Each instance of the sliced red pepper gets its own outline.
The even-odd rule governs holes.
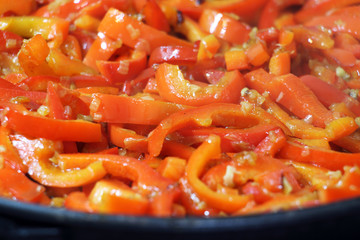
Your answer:
[[[146,99],[124,96],[119,96],[104,94],[94,94],[92,102],[90,106],[91,115],[95,121],[101,121],[113,123],[119,123],[150,124],[158,124],[163,119],[173,113],[188,108],[187,106],[151,99]]]
[[[8,197],[13,197],[21,201],[32,202],[37,202],[40,200],[42,193],[44,195],[45,187],[38,184],[32,181],[22,173],[10,168],[4,168],[0,170],[0,176],[1,184],[0,182],[1,194],[3,196],[7,196],[6,192],[11,195]]]
[[[20,50],[21,47],[23,42],[23,38],[16,34],[9,31],[0,30],[0,50],[1,52],[16,53]]]
[[[357,60],[353,53],[350,51],[338,48],[331,48],[333,49],[328,49],[324,50],[324,56],[328,58],[330,62],[334,62],[336,64],[341,66],[342,67],[351,67],[355,66]]]
[[[47,92],[47,105],[49,109],[49,117],[55,119],[66,119],[64,107],[61,102],[59,95],[58,95],[54,85],[52,82],[50,82],[48,83]]]
[[[209,85],[203,88],[189,83],[184,79],[178,66],[164,63],[165,64],[160,65],[156,73],[156,80],[160,96],[168,100],[176,103],[180,103],[192,106],[198,106],[216,102],[231,103],[236,103],[240,100],[241,90],[245,85],[242,75],[238,71],[226,72],[223,78],[215,85]]]
[[[135,77],[142,71],[146,68],[147,62],[147,57],[145,52],[141,51],[134,50],[129,58],[120,59],[116,61],[101,61],[97,60],[96,63],[100,73],[108,79],[113,83],[122,83],[128,80],[132,80]]]
[[[329,203],[341,201],[353,198],[359,197],[360,195],[360,189],[356,189],[344,188],[330,187],[332,188],[320,189],[319,192],[319,198],[322,203]]]
[[[360,161],[359,154],[355,153],[346,153],[328,150],[317,149],[306,146],[301,146],[297,144],[288,142],[280,151],[279,156],[283,158],[305,163],[310,163],[314,165],[327,168],[331,170],[343,170],[343,166],[349,166],[360,165]]]
[[[165,62],[170,64],[179,65],[190,65],[196,63],[197,59],[197,50],[194,48],[187,47],[183,46],[160,46],[152,51],[152,52],[149,59],[149,66],[152,66],[154,64],[160,64]]]
[[[360,36],[360,27],[357,23],[359,19],[352,16],[344,15],[331,15],[329,16],[322,16],[314,18],[309,21],[305,23],[305,26],[310,26],[314,27],[318,26],[322,26],[331,30],[335,33],[340,32],[344,33],[348,33],[352,35],[359,40]]]
[[[154,28],[165,32],[169,32],[170,30],[170,26],[164,13],[161,9],[158,4],[155,0],[147,0],[145,4],[142,9],[142,13],[144,16],[146,24]]]
[[[323,103],[326,107],[330,107],[332,104],[336,103],[340,103],[344,102],[347,106],[356,116],[360,116],[360,103],[355,99],[346,94],[342,91],[312,75],[305,75],[300,78],[302,82],[303,82],[312,90],[322,104]]]
[[[217,193],[212,190],[199,179],[200,175],[210,159],[216,157],[221,153],[220,146],[220,139],[217,135],[212,135],[203,143],[197,148],[191,156],[186,167],[186,177],[190,184],[196,194],[210,206],[221,210],[227,212],[232,212],[242,208],[251,200],[251,196],[241,195],[233,195],[227,194]]]
[[[235,44],[241,44],[247,41],[249,38],[250,27],[248,25],[237,20],[220,12],[213,10],[207,9],[202,12],[202,14],[199,19],[199,23],[202,29],[222,39]]]
[[[269,91],[271,99],[281,104],[297,116],[301,118],[305,118],[311,115],[312,122],[315,126],[324,127],[326,122],[329,122],[332,118],[332,113],[323,106],[311,90],[297,77],[291,74],[275,77],[268,73],[262,69],[257,69],[245,75],[245,78],[247,85],[261,93]]]
[[[133,188],[137,190],[141,195],[148,196],[151,192],[156,191],[160,195],[165,194],[168,196],[175,194],[178,190],[176,187],[172,186],[173,182],[168,179],[163,177],[157,172],[145,163],[136,159],[130,157],[115,155],[87,154],[59,154],[59,162],[71,161],[80,168],[84,167],[94,162],[101,161],[108,172],[113,175],[134,181]],[[162,202],[164,205],[162,209],[154,210],[157,215],[162,215],[161,213],[171,214],[171,204],[175,199],[172,197],[168,197],[166,202]],[[152,200],[156,206],[156,195]],[[160,200],[166,200],[164,199],[157,199]]]
[[[351,35],[347,33],[336,33],[335,36],[334,40],[335,42],[335,47],[340,48],[351,51],[354,55],[356,58],[360,58],[360,45],[358,41]]]
[[[77,211],[86,212],[90,213],[94,211],[90,206],[88,199],[84,192],[75,191],[68,194],[66,198],[65,197],[64,207],[70,210]]]
[[[147,213],[149,208],[149,200],[144,197],[138,193],[135,192],[129,187],[125,184],[119,181],[113,180],[101,180],[96,183],[89,196],[89,203],[92,208],[97,212],[102,213],[119,214],[130,215],[143,215]]]
[[[341,8],[347,6],[360,2],[359,0],[346,0],[342,1],[332,0],[325,0],[321,1],[311,0],[306,2],[302,9],[295,14],[295,17],[298,22],[304,22],[313,19],[314,17],[323,15],[327,12],[333,9]]]
[[[20,112],[11,108],[7,108],[3,115],[2,124],[13,130],[29,136],[36,137],[40,137],[55,140],[71,141],[90,142],[96,142],[101,140],[101,127],[99,124],[88,122],[81,120],[62,120],[52,119],[45,117],[40,116],[29,112]]]
[[[204,141],[210,134],[214,134],[221,137],[221,146],[222,152],[238,152],[244,150],[253,150],[267,135],[271,131],[278,129],[278,126],[265,124],[261,124],[253,127],[242,129],[220,128],[206,127],[208,128],[182,129],[177,131],[184,139],[185,142],[189,142],[193,144],[199,143]]]
[[[32,101],[38,104],[43,104],[46,97],[46,93],[35,91],[28,91],[20,89],[16,89],[2,88],[0,86],[0,94],[2,97],[2,101],[16,101],[17,98],[23,98],[21,97],[27,98],[27,101]]]
[[[108,60],[122,45],[122,41],[120,40],[113,40],[103,34],[99,34],[96,38],[91,44],[83,60],[84,63],[89,66],[95,69],[97,69],[97,61],[106,60]]]
[[[28,76],[47,75],[55,75],[54,71],[47,65],[46,58],[50,52],[50,50],[45,39],[40,35],[36,35],[30,39],[27,43],[23,44],[19,52],[18,57],[20,65]]]
[[[259,108],[247,102],[243,102],[239,105],[233,104],[212,104],[197,108],[185,110],[171,115],[159,124],[150,135],[148,139],[149,141],[148,150],[151,155],[156,156],[160,153],[165,138],[168,134],[185,127],[189,127],[200,126],[207,127],[214,125],[230,126],[240,128],[245,128],[257,125],[262,123],[273,124],[280,127],[284,126],[270,114]]]
[[[10,132],[9,129],[5,128],[4,126],[0,126],[0,145],[4,147],[6,149],[0,153],[0,155],[2,158],[4,162],[5,167],[11,168],[17,171],[20,171],[24,173],[27,173],[28,169],[26,165],[23,162],[16,150],[13,146],[10,140],[9,136]]]
[[[149,52],[153,51],[156,47],[163,46],[173,45],[174,46],[184,46],[191,47],[192,44],[183,40],[168,35],[164,32],[160,31],[138,21],[122,12],[112,8],[107,13],[103,19],[98,29],[99,32],[103,32],[107,36],[115,40],[120,38],[124,44],[134,48],[140,44],[147,45],[144,47],[148,47]]]
[[[199,197],[194,191],[188,182],[187,178],[184,177],[179,180],[180,187],[181,191],[181,197],[180,195],[181,203],[185,208],[187,213],[192,215],[199,216],[218,216],[218,215],[220,211],[216,208],[210,207],[199,198]]]
[[[60,82],[60,78],[55,76],[41,76],[35,75],[37,76],[31,76],[24,79],[16,84],[18,86],[23,89],[27,90],[36,91],[41,91],[46,92],[48,84],[50,81],[54,83],[58,83]],[[70,86],[70,84],[66,84],[66,82],[64,82],[64,85],[68,87]]]
[[[266,137],[259,143],[254,151],[259,154],[263,154],[267,156],[275,156],[276,153],[285,145],[286,141],[287,140],[285,135],[281,129],[275,129],[277,130],[270,131]]]
[[[83,169],[74,169],[64,172],[59,167],[55,167],[49,159],[49,158],[54,157],[55,152],[61,151],[59,144],[55,142],[42,138],[38,139],[29,139],[21,135],[12,135],[11,139],[14,146],[18,151],[21,157],[29,168],[28,174],[38,182],[45,186],[64,187],[75,187],[80,186],[94,182],[104,177],[107,173],[104,168],[101,161],[100,163],[99,161],[92,163]]]
[[[309,25],[304,26],[302,25],[296,25],[294,26],[290,26],[285,29],[287,29],[294,33],[294,39],[302,44],[307,47],[319,49],[331,49],[334,45],[334,41],[332,38],[330,33],[321,30],[312,25],[311,24],[309,28]]]
[[[57,18],[50,18],[52,19],[47,18],[31,16],[17,16],[15,17],[5,17],[1,18],[0,23],[6,26],[2,30],[10,31],[25,38],[29,38],[39,34],[46,40],[53,40],[53,44],[59,47],[66,37],[68,33],[69,26],[69,22],[63,19]]]

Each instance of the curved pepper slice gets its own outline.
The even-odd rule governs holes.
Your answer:
[[[245,75],[245,79],[248,86],[255,89],[261,93],[268,91],[272,100],[284,106],[295,115],[301,118],[311,117],[314,126],[325,127],[325,124],[332,119],[332,113],[322,105],[314,94],[299,78],[294,75],[290,74],[279,76],[273,76],[262,69],[258,69],[248,73]]]
[[[126,80],[130,80],[137,76],[138,74],[146,68],[147,61],[147,57],[145,51],[138,51],[134,50],[129,57],[130,58],[119,59],[116,61],[96,61],[97,68],[99,69],[100,73],[108,79],[113,83],[122,83],[126,81]]]
[[[208,139],[194,151],[189,160],[186,169],[186,177],[188,180],[195,193],[209,205],[216,208],[226,212],[233,212],[242,208],[251,200],[251,196],[239,195],[231,195],[227,194],[217,193],[212,190],[199,179],[200,175],[208,162],[212,158],[217,157],[221,153],[220,144],[220,138],[215,135],[210,135]]]
[[[215,102],[232,103],[237,103],[240,98],[242,88],[245,87],[245,83],[241,74],[237,71],[226,72],[217,84],[211,84],[205,87],[200,87],[196,85],[192,84],[185,80],[182,73],[177,65],[172,65],[165,63],[160,65],[156,73],[156,78],[158,90],[160,95],[167,100],[177,103],[193,106],[199,106]]]
[[[235,19],[220,12],[214,11],[216,10],[207,9],[202,12],[199,21],[199,25],[206,31],[222,39],[230,42],[236,44],[241,44],[247,41],[249,38],[250,27],[247,25]]]
[[[21,172],[19,172],[14,169],[6,168],[2,168],[0,171],[0,195],[3,197],[9,195],[14,198],[21,201],[32,202],[39,202],[39,201],[45,190],[44,186],[42,186],[32,181],[28,178]]]
[[[107,174],[101,162],[99,161],[92,163],[84,169],[77,169],[66,171],[61,170],[60,168],[53,165],[50,159],[55,156],[56,151],[60,150],[56,142],[44,139],[43,138],[31,140],[21,135],[12,135],[11,139],[14,146],[18,151],[20,156],[29,168],[28,174],[35,180],[45,186],[64,187],[75,187],[80,186],[94,182],[102,178]]]
[[[135,48],[136,46],[143,45],[149,52],[153,51],[157,47],[166,45],[183,46],[192,47],[192,44],[186,41],[171,36],[162,31],[160,31],[145,24],[139,21],[116,9],[111,8],[107,13],[101,22],[98,31],[103,33],[110,38],[115,39],[121,39],[125,45]]]
[[[149,64],[147,65],[151,66],[154,64],[158,64],[166,62],[170,64],[183,65],[190,65],[196,63],[197,59],[197,49],[191,47],[179,46],[160,46],[162,47],[155,48],[152,52],[149,59]]]
[[[314,76],[309,75],[305,75],[305,76],[300,77],[301,81],[305,83],[315,94],[319,100],[321,102],[326,106],[328,107],[335,103],[339,103],[344,102],[349,109],[357,116],[360,116],[360,102],[346,94],[337,88]]]
[[[179,194],[179,189],[173,185],[173,181],[169,179],[162,177],[159,173],[143,162],[131,157],[115,155],[93,154],[60,154],[58,157],[59,162],[72,162],[72,165],[81,168],[91,165],[88,164],[93,164],[99,161],[103,164],[106,171],[114,176],[129,179],[134,181],[132,190],[137,190],[141,195],[151,197],[150,210],[153,215],[160,216],[170,216],[172,211],[171,210],[172,204]],[[157,195],[151,196],[148,195],[154,192],[158,193]]]
[[[3,114],[2,120],[2,124],[11,129],[18,132],[29,136],[36,137],[40,137],[55,140],[71,141],[88,142],[97,142],[101,141],[101,125],[99,124],[88,122],[81,120],[61,120],[44,117],[25,111],[20,112],[8,106]]]
[[[1,30],[7,30],[26,38],[29,38],[39,34],[46,40],[53,40],[55,46],[59,46],[63,42],[66,37],[68,33],[69,26],[69,22],[63,19],[57,18],[49,18],[30,16],[17,16],[15,17],[4,17],[0,19]]]
[[[28,168],[23,162],[16,150],[13,146],[9,138],[10,130],[4,127],[5,126],[0,126],[0,144],[5,150],[0,152],[0,155],[4,162],[3,163],[4,165],[17,171],[20,171],[27,174]]]
[[[197,108],[185,110],[171,115],[160,123],[149,136],[148,150],[151,155],[156,156],[161,152],[162,146],[166,136],[170,133],[185,127],[190,127],[199,126],[208,127],[212,125],[232,126],[239,128],[244,128],[253,126],[264,123],[273,124],[282,128],[287,133],[289,132],[284,125],[276,119],[269,113],[265,112],[264,110],[253,105],[247,102],[241,102],[240,105],[221,103],[223,104],[216,103]]]

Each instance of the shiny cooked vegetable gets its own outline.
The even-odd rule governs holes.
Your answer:
[[[354,0],[267,0],[48,0],[0,1],[0,196],[15,200],[91,213],[165,217],[201,216],[206,217],[246,215],[318,206],[360,196],[360,24],[360,1]]]

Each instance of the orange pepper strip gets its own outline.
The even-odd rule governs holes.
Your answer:
[[[59,154],[57,157],[57,161],[62,164],[64,166],[81,169],[95,162],[101,161],[108,172],[113,175],[119,177],[127,178],[133,181],[136,181],[137,186],[142,193],[147,194],[154,190],[157,191],[162,191],[168,189],[166,188],[174,182],[169,179],[164,178],[157,172],[145,163],[132,157],[116,155],[106,154],[97,154],[78,153],[74,154]]]
[[[130,130],[121,127],[121,126],[114,124],[109,124],[108,126],[110,139],[113,144],[120,147],[128,149],[132,151],[143,152],[148,153],[148,141],[146,137],[138,134]],[[166,140],[163,148],[161,154],[167,156],[176,156],[181,158],[188,159],[192,153],[194,149],[191,147],[174,141]]]
[[[92,208],[97,212],[104,213],[121,214],[128,215],[143,215],[147,213],[149,206],[149,200],[144,197],[138,193],[134,192],[132,189],[122,182],[115,180],[101,180],[96,183],[89,196],[89,203]]]
[[[277,130],[270,131],[266,137],[259,143],[254,151],[259,154],[263,154],[269,156],[273,156],[285,145],[286,141],[286,137],[282,130],[280,129],[275,129]]]
[[[156,156],[161,152],[162,147],[165,137],[170,133],[188,126],[208,126],[213,125],[234,126],[240,128],[244,128],[254,126],[262,123],[273,124],[282,128],[287,132],[289,131],[276,119],[272,115],[257,107],[247,102],[241,102],[240,105],[233,104],[219,103],[212,104],[197,108],[185,110],[171,115],[160,123],[148,137],[149,142],[148,146],[149,154]]]
[[[233,215],[243,215],[256,214],[268,212],[269,213],[273,211],[296,209],[300,208],[304,206],[314,206],[319,205],[319,201],[317,199],[317,194],[309,192],[303,193],[299,193],[288,195],[281,195],[274,198],[262,204],[258,205],[254,207],[245,208],[238,211]]]
[[[98,180],[104,177],[107,173],[104,168],[101,161],[99,161],[92,163],[84,169],[76,169],[67,171],[63,171],[59,168],[54,166],[48,159],[55,156],[55,152],[59,150],[56,142],[44,139],[43,138],[31,140],[21,135],[12,135],[11,139],[14,146],[18,151],[20,156],[29,168],[28,174],[35,180],[45,186],[64,187],[75,187],[84,185]]]
[[[202,13],[200,17],[199,22],[200,27],[209,33],[214,35],[226,41],[230,42],[234,44],[241,44],[245,42],[249,39],[249,33],[251,28],[248,25],[237,20],[220,12],[213,10],[209,9],[205,9]]]
[[[271,74],[278,75],[282,75],[290,73],[291,63],[290,54],[287,52],[284,52],[274,55],[270,58],[269,65],[269,71]]]
[[[20,97],[28,98],[25,100],[28,100],[38,104],[43,104],[46,98],[46,93],[42,92],[32,91],[28,91],[20,89],[16,89],[2,88],[0,86],[0,91],[1,101],[8,101],[12,102],[16,101],[17,97],[22,98]]]
[[[81,120],[64,120],[52,119],[34,114],[30,112],[26,112],[25,110],[21,112],[15,110],[11,107],[7,107],[4,113],[2,120],[2,124],[11,129],[23,134],[34,137],[40,137],[55,140],[71,141],[88,142],[97,142],[101,140],[101,125]]]
[[[242,208],[251,200],[251,197],[243,195],[244,196],[236,195],[232,195],[217,193],[212,190],[199,179],[200,175],[208,162],[211,158],[216,157],[221,153],[220,144],[220,137],[215,135],[211,135],[208,139],[197,148],[191,156],[188,162],[186,169],[186,177],[188,180],[195,193],[210,206],[211,206],[226,212],[233,212]]]
[[[167,45],[178,45],[183,46],[192,47],[192,44],[186,41],[168,35],[164,32],[158,30],[140,22],[124,13],[116,9],[110,8],[102,20],[98,29],[98,31],[103,33],[110,38],[115,39],[121,39],[125,45],[127,45],[133,48],[141,44],[145,44],[148,49],[150,53],[157,47]]]
[[[27,43],[23,44],[18,54],[19,63],[20,65],[28,76],[47,75],[56,75],[53,71],[48,65],[46,61],[47,56],[50,52],[50,48],[48,46],[46,40],[42,36],[38,34],[31,38]]]
[[[121,40],[115,41],[111,39],[103,34],[99,34],[91,45],[83,60],[84,63],[94,69],[97,69],[97,64],[95,63],[99,60],[108,60],[116,51],[118,49],[122,46],[122,42]]]
[[[68,194],[66,198],[65,197],[64,207],[70,210],[77,211],[86,212],[90,213],[94,211],[90,206],[88,199],[84,192],[75,191]]]
[[[8,194],[12,197],[16,199],[21,201],[32,202],[39,202],[39,201],[45,190],[45,187],[38,184],[32,181],[22,173],[10,168],[4,168],[0,170],[0,195],[4,197]]]
[[[330,141],[341,139],[357,130],[357,126],[354,119],[350,117],[345,117],[337,119],[332,121],[326,125],[325,129],[319,128],[312,125],[302,120],[293,118],[279,106],[271,100],[268,96],[260,94],[254,90],[248,90],[243,94],[245,99],[255,104],[262,103],[260,104],[266,111],[270,112],[289,129],[289,130],[293,136],[304,139],[326,139]]]
[[[48,18],[29,16],[16,16],[14,17],[4,17],[0,19],[0,23],[4,26],[2,30],[10,31],[19,35],[26,38],[29,38],[39,34],[46,40],[53,40],[52,44],[58,48],[67,36],[69,28],[69,22],[63,19],[57,18]]]
[[[286,161],[286,164],[291,165],[301,174],[304,179],[317,189],[320,189],[328,187],[332,187],[336,185],[342,176],[340,172],[332,171],[328,170],[327,168],[319,167],[310,164],[292,161]]]
[[[147,196],[153,192],[159,193],[151,199],[150,208],[151,214],[158,216],[171,216],[171,209],[173,202],[178,196],[179,192],[177,187],[173,186],[173,181],[169,179],[162,177],[159,173],[143,162],[131,157],[115,155],[91,154],[61,154],[57,157],[59,162],[64,162],[71,161],[73,166],[76,166],[81,168],[98,161],[102,162],[107,172],[115,176],[129,179],[135,182],[134,186],[138,190],[140,194]]]
[[[346,153],[329,150],[317,149],[306,146],[302,146],[291,142],[287,142],[285,146],[279,151],[279,156],[283,158],[305,163],[309,163],[318,166],[327,168],[331,170],[343,170],[343,166],[349,166],[360,165],[360,154],[356,153]]]
[[[124,96],[119,96],[104,94],[94,94],[92,97],[93,99],[90,106],[91,115],[95,121],[98,121],[114,123],[126,123],[141,124],[152,125],[157,124],[166,117],[175,112],[188,108],[188,107],[184,105],[161,101]]]
[[[4,165],[17,171],[20,171],[27,174],[28,168],[23,162],[16,150],[13,146],[9,138],[10,130],[4,127],[5,126],[0,126],[0,145],[5,148],[5,150],[0,152],[0,156],[4,161]]]
[[[218,83],[213,85],[211,84],[205,87],[201,87],[191,84],[186,80],[184,78],[178,66],[165,63],[160,65],[156,73],[156,80],[160,96],[166,99],[166,100],[192,106],[199,106],[216,102],[222,102],[237,103],[240,98],[242,88],[246,86],[242,76],[238,71],[226,72],[224,76],[220,79]]]
[[[97,67],[102,75],[108,79],[113,83],[122,83],[127,80],[131,80],[135,77],[146,68],[147,62],[147,57],[145,52],[141,51],[134,50],[128,58],[120,59],[116,61],[101,61],[98,59],[96,59],[96,63]]]
[[[209,127],[203,128],[187,129],[183,129],[176,131],[182,138],[184,142],[188,142],[192,144],[197,144],[202,142],[211,134],[218,135],[221,139],[221,148],[223,152],[239,152],[245,150],[252,150],[267,136],[269,132],[279,129],[279,127],[275,125],[264,124],[260,124],[253,127],[248,128],[244,129],[224,128]]]
[[[326,122],[329,122],[332,118],[332,113],[323,106],[311,90],[297,77],[295,75],[289,74],[281,76],[274,76],[261,69],[257,69],[245,75],[245,78],[247,85],[261,93],[269,91],[271,99],[284,106],[300,118],[305,118],[311,116],[314,125],[320,127],[324,127]]]
[[[307,26],[320,26],[325,27],[330,29],[334,32],[336,33],[341,32],[345,32],[350,34],[354,36],[355,38],[360,39],[360,27],[357,23],[359,19],[359,16],[355,17],[347,15],[332,15],[328,16],[322,16],[314,18],[304,24]]]
[[[308,1],[304,4],[302,9],[295,14],[295,17],[298,22],[304,22],[312,19],[318,16],[324,15],[327,12],[333,9],[336,9],[345,7],[350,5],[355,4],[360,2],[359,0],[346,0],[342,1],[334,0],[327,0],[319,1],[315,0],[311,0],[309,1]]]

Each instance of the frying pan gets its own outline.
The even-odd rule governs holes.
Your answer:
[[[306,239],[314,237],[321,239],[325,237],[339,237],[349,239],[358,239],[360,223],[360,198],[311,208],[273,213],[236,217],[201,218],[197,217],[175,218],[162,218],[91,214],[71,211],[61,208],[54,208],[19,202],[7,199],[0,199],[0,237],[13,237],[17,239],[24,237],[28,239],[113,239],[135,238],[140,239],[216,239],[220,240],[229,239]]]

